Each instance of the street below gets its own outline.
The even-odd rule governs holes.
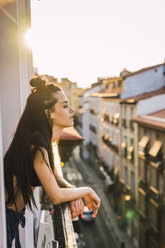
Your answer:
[[[81,243],[83,248],[118,248],[114,240],[114,231],[111,225],[110,218],[107,212],[109,202],[104,189],[104,183],[102,179],[98,176],[93,166],[88,164],[81,160],[79,156],[74,152],[72,157],[70,158],[68,162],[65,162],[65,166],[63,168],[64,177],[72,184],[78,187],[83,186],[90,186],[96,191],[99,196],[101,200],[101,205],[95,220],[92,222],[85,223],[80,220],[76,223],[79,228],[79,235]]]

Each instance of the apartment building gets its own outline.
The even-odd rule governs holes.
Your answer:
[[[120,167],[120,111],[120,94],[122,91],[123,86],[122,83],[122,78],[120,77],[115,77],[103,81],[106,87],[105,86],[104,92],[100,93],[99,94],[100,98],[102,98],[101,117],[102,115],[101,122],[101,136],[100,157],[101,161],[100,165],[103,166],[104,170],[109,174],[114,181],[117,181],[119,177]],[[114,199],[110,199],[112,200],[112,204],[115,208],[116,204],[115,201],[117,198],[115,197]],[[112,198],[113,198],[113,194],[112,193]]]
[[[78,129],[84,140],[83,144],[81,148],[81,155],[83,158],[88,160],[91,156],[91,149],[90,151],[91,146],[89,145],[94,144],[95,146],[94,142],[95,140],[97,147],[100,139],[99,135],[100,131],[100,126],[98,126],[100,122],[100,100],[97,95],[90,95],[104,89],[106,87],[105,86],[102,82],[102,80],[99,80],[98,82],[92,85],[90,89],[88,89],[84,92],[80,98],[80,104],[81,108],[79,108],[79,111],[81,115],[80,120],[81,118],[81,123],[78,128]],[[98,148],[94,147],[93,146],[93,150],[96,150]],[[92,138],[94,138],[94,140],[92,143]]]
[[[122,124],[121,131],[121,144],[122,152],[121,154],[120,181],[123,185],[126,193],[129,197],[122,196],[122,201],[123,215],[130,211],[134,211],[137,218],[136,210],[137,208],[138,194],[138,184],[139,180],[138,176],[139,170],[139,164],[137,147],[138,141],[138,127],[136,123],[132,120],[137,116],[145,115],[146,113],[150,113],[154,110],[156,111],[162,109],[165,105],[165,88],[161,89],[153,92],[147,93],[141,95],[126,99],[121,101]],[[127,219],[126,227],[127,231],[130,236],[134,241],[137,245],[138,238],[137,234],[138,226],[138,218]]]
[[[140,116],[134,119],[135,122],[138,126],[138,150],[139,178],[138,193],[139,191],[138,200],[138,208],[140,216],[139,227],[139,248],[143,248],[148,247],[152,248],[159,247],[163,247],[165,244],[165,207],[164,203],[165,199],[165,109],[154,112],[150,114]]]

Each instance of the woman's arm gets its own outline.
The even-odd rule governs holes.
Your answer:
[[[75,187],[71,184],[65,179],[60,175],[58,173],[55,169],[54,171],[54,174],[59,187],[64,188],[68,188],[72,187],[70,188]]]
[[[89,187],[71,188],[60,188],[58,185],[53,172],[52,171],[51,167],[46,164],[48,163],[49,165],[49,160],[47,152],[44,148],[43,151],[45,156],[45,160],[44,160],[40,151],[37,151],[34,161],[34,168],[37,175],[42,185],[50,200],[53,204],[59,204],[65,202],[81,199],[83,196],[89,209],[93,208],[96,214],[100,204],[100,200],[99,198],[93,189]]]
[[[79,214],[83,213],[84,207],[84,205],[82,199],[77,199],[79,200],[74,200],[69,202],[69,208],[71,213],[72,219],[76,218]],[[59,187],[66,188],[76,188],[75,186],[71,184],[60,175],[58,173],[55,169],[54,171],[54,174]]]

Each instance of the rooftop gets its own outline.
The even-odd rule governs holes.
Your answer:
[[[129,98],[124,99],[120,102],[123,103],[135,103],[141,100],[143,100],[154,96],[157,95],[165,93],[165,87],[161,88],[161,89],[150,92],[149,92],[142,94]]]
[[[148,115],[140,116],[141,117],[134,118],[134,121],[141,125],[148,126],[146,127],[154,128],[165,131],[165,109],[163,109],[149,114]]]
[[[123,79],[128,77],[131,76],[144,72],[150,70],[155,69],[163,65],[165,66],[165,65],[163,62],[162,64],[158,64],[153,66],[143,68],[134,72],[127,73],[126,75],[123,75]]]

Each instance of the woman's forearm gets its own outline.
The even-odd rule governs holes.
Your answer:
[[[70,201],[79,199],[83,197],[88,194],[92,194],[93,192],[93,190],[89,187],[81,187],[79,188],[61,188],[58,193],[59,194],[55,196],[55,197],[51,199],[53,204],[59,204],[64,202],[68,202]]]

